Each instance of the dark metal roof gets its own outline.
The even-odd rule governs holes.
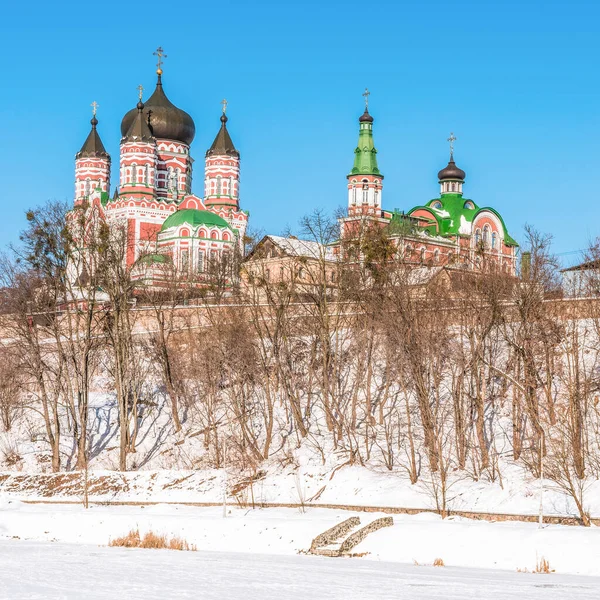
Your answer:
[[[367,108],[365,108],[365,112],[363,114],[359,119],[359,122],[368,122],[372,123],[374,120],[372,116],[369,113]]]
[[[143,113],[147,120],[150,131],[155,138],[172,140],[182,142],[188,145],[193,141],[195,134],[195,125],[191,116],[171,103],[164,93],[160,73],[159,75],[155,91],[145,103]],[[137,115],[138,109],[134,108],[126,113],[121,124],[121,134],[125,138]]]
[[[130,141],[135,141],[150,142],[154,140],[147,121],[147,117],[143,115],[144,104],[140,101],[137,106],[137,114],[128,131],[124,138]]]
[[[452,154],[450,160],[448,164],[445,168],[438,172],[438,178],[440,181],[445,180],[464,180],[466,175],[464,171],[456,166]]]
[[[220,155],[225,155],[239,158],[239,153],[235,148],[227,129],[226,124],[228,119],[224,113],[220,118],[222,125],[212,145],[207,152],[205,156]]]
[[[94,157],[105,158],[110,160],[110,156],[106,151],[101,140],[96,128],[98,121],[95,116],[90,121],[92,128],[81,149],[77,154],[75,158]]]

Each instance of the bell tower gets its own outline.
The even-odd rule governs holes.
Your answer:
[[[98,120],[96,116],[98,105],[95,101],[91,104],[93,115],[91,122],[91,130],[80,151],[76,154],[75,165],[75,203],[78,204],[88,199],[93,192],[97,190],[101,192],[108,193],[110,189],[110,172],[111,160],[110,156],[106,151],[97,131]]]
[[[205,197],[204,202],[207,207],[209,206],[239,209],[240,154],[236,149],[232,141],[226,126],[228,119],[226,115],[227,101],[223,99],[222,104],[221,127],[210,148],[206,153],[205,164]]]
[[[354,152],[355,156],[353,168],[347,177],[348,183],[348,216],[371,215],[381,217],[381,198],[383,183],[383,176],[378,169],[377,160],[377,151],[374,145],[373,136],[373,119],[368,110],[368,101],[370,93],[367,88],[363,95],[365,99],[365,109],[359,120],[359,137],[358,144]]]

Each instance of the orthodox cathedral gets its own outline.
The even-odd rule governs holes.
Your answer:
[[[125,114],[121,123],[121,135],[118,191],[110,195],[111,157],[106,151],[98,133],[95,102],[90,133],[76,156],[75,167],[75,204],[89,202],[98,206],[107,223],[126,223],[128,240],[126,262],[130,267],[142,256],[161,263],[168,254],[181,270],[203,272],[210,259],[223,257],[242,247],[249,214],[239,208],[240,157],[227,130],[226,101],[224,101],[220,128],[205,157],[204,199],[192,194],[193,161],[189,149],[195,135],[195,125],[191,116],[168,99],[162,84],[162,48],[158,48],[157,83],[153,93],[144,103],[140,86],[138,104]]]

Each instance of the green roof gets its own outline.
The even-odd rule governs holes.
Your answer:
[[[220,216],[210,211],[194,209],[185,209],[176,211],[165,220],[161,228],[162,231],[185,224],[187,224],[194,228],[204,225],[212,227],[214,226],[231,229],[230,225]]]
[[[354,164],[352,169],[350,175],[381,175],[378,167],[376,155],[377,151],[374,145],[373,136],[373,125],[372,120],[364,122],[362,120],[359,124],[359,137],[358,144],[355,150]],[[365,115],[369,114],[365,109]]]
[[[434,215],[437,222],[437,234],[445,237],[450,236],[467,235],[463,225],[470,225],[477,214],[484,210],[488,210],[498,217],[502,225],[504,232],[504,242],[510,246],[518,246],[517,242],[509,235],[505,224],[499,213],[495,210],[489,207],[481,208],[475,204],[472,200],[465,198],[460,194],[445,193],[439,198],[432,199],[423,206],[416,206],[408,212],[409,216],[416,211],[420,209],[426,209]],[[472,204],[474,208],[469,208],[465,206],[468,201]],[[433,234],[435,229],[426,228]],[[435,206],[439,203],[442,206]]]

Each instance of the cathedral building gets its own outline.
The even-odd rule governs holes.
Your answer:
[[[226,101],[220,118],[220,127],[213,143],[205,154],[204,198],[192,193],[193,165],[190,147],[195,135],[195,125],[191,116],[168,100],[162,81],[163,50],[159,48],[156,53],[158,57],[157,82],[153,94],[144,102],[140,85],[138,104],[124,115],[121,124],[121,133],[118,189],[110,196],[111,159],[99,136],[95,102],[90,133],[76,156],[75,167],[75,203],[95,203],[108,224],[119,223],[126,227],[128,239],[126,261],[129,266],[135,266],[142,257],[145,263],[162,263],[168,256],[181,271],[205,272],[210,260],[224,257],[243,250],[243,241],[249,214],[240,208],[239,197],[240,173],[240,157],[227,130]]]
[[[498,270],[512,275],[516,274],[516,252],[518,245],[510,235],[500,214],[494,208],[478,206],[474,201],[463,196],[466,173],[455,164],[453,143],[456,139],[452,133],[449,139],[450,145],[450,159],[447,166],[438,173],[440,195],[421,205],[417,205],[406,212],[387,211],[382,208],[383,175],[378,168],[377,155],[373,137],[373,119],[368,110],[368,90],[364,94],[367,100],[364,113],[359,119],[359,137],[352,170],[347,177],[348,203],[348,214],[342,221],[342,235],[345,239],[356,237],[365,225],[387,226],[402,225],[402,235],[396,236],[399,250],[407,263],[416,265],[443,266],[479,271],[485,269]]]

